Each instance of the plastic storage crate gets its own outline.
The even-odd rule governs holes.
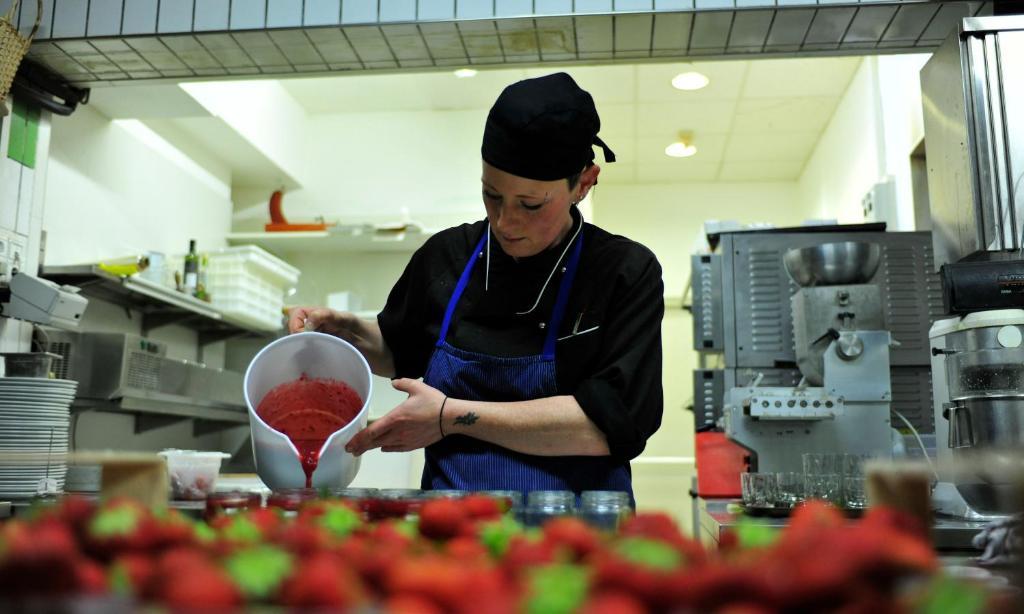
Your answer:
[[[211,297],[211,304],[228,316],[262,330],[279,330],[282,326],[282,312],[285,297],[298,283],[300,270],[256,246],[248,245],[221,249],[207,252],[206,288]]]

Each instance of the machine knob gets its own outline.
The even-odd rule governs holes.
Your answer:
[[[864,345],[862,340],[856,334],[843,333],[837,338],[835,346],[837,355],[843,360],[850,361],[857,359],[864,353]]]

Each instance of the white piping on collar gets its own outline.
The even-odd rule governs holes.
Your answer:
[[[524,312],[518,312],[514,315],[526,315],[532,313],[538,306],[550,282],[565,256],[579,235],[583,228],[584,222],[581,215],[580,223],[572,237],[562,252],[548,276],[539,293],[532,307]],[[487,247],[487,256],[485,278],[485,291],[487,291],[489,284],[490,244],[491,227],[488,224]]]

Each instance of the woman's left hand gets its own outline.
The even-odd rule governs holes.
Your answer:
[[[355,435],[346,446],[346,451],[358,456],[371,449],[380,448],[385,452],[404,452],[426,447],[442,438],[439,423],[439,414],[445,395],[438,390],[417,380],[404,378],[392,381],[393,388],[409,395],[407,399],[385,415]]]

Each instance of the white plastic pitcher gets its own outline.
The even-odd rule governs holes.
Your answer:
[[[269,391],[280,384],[297,380],[304,374],[311,378],[327,378],[342,381],[351,387],[364,402],[357,416],[346,426],[330,435],[321,448],[318,465],[312,476],[312,487],[317,488],[344,488],[350,484],[359,469],[360,459],[346,452],[344,447],[351,438],[367,424],[372,387],[371,370],[366,360],[352,345],[334,336],[315,332],[303,332],[282,337],[263,348],[248,366],[244,380],[244,393],[249,413],[253,449],[258,476],[270,489],[303,488],[306,484],[298,450],[287,436],[269,426],[257,413],[258,406]]]

